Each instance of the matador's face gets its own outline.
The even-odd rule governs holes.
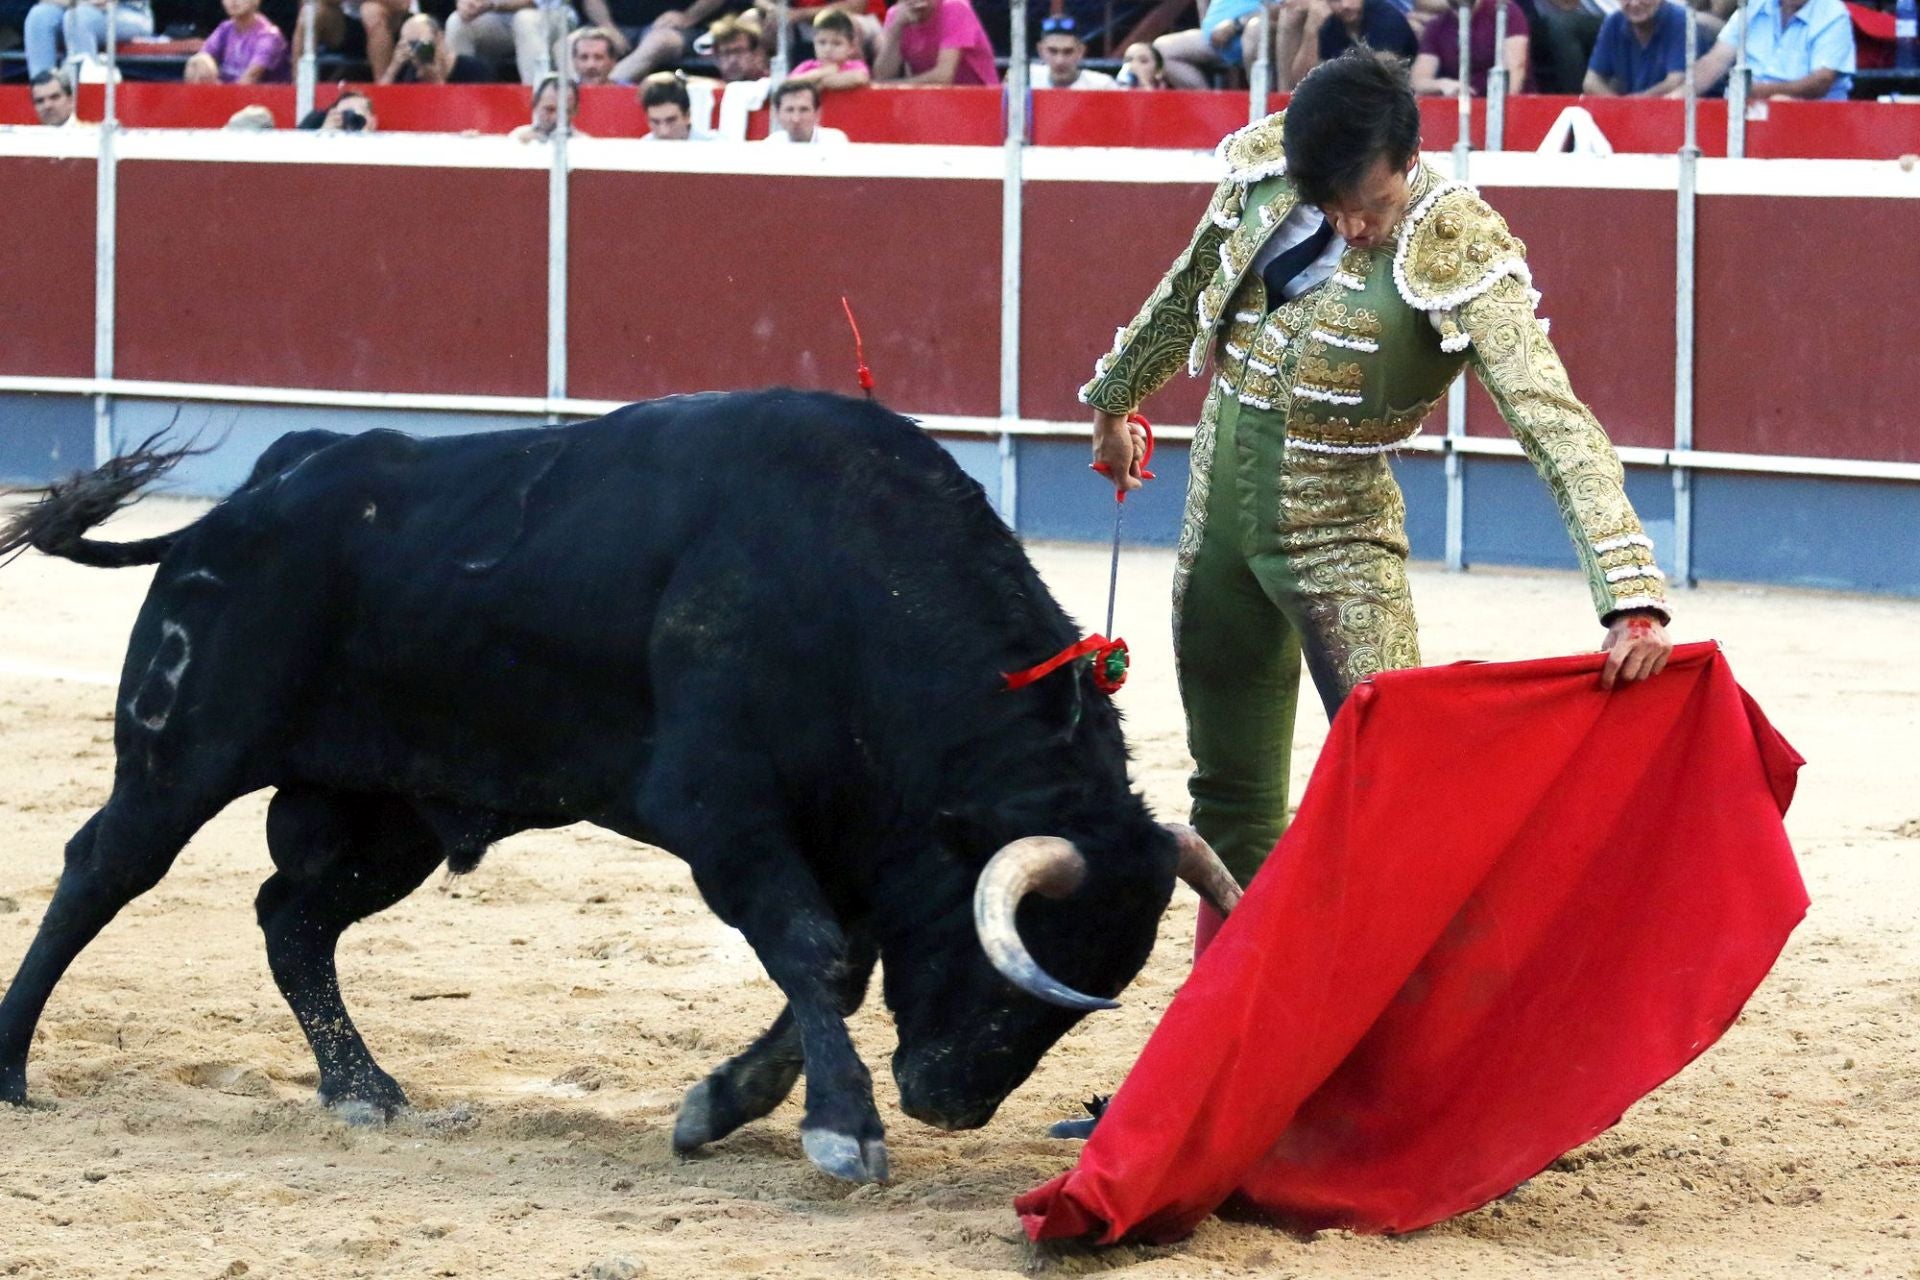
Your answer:
[[[1354,187],[1320,207],[1333,226],[1336,233],[1352,247],[1365,250],[1380,247],[1389,240],[1407,211],[1410,200],[1410,180],[1417,157],[1398,167],[1383,155]]]

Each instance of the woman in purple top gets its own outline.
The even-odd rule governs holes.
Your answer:
[[[909,83],[998,86],[1000,82],[989,38],[968,0],[898,0],[888,12],[873,77],[881,81],[895,80]]]
[[[260,13],[260,0],[221,0],[228,19],[216,28],[198,53],[187,62],[184,78],[187,83],[243,83],[286,82],[292,79],[287,40],[281,31]]]
[[[1454,95],[1458,90],[1460,75],[1458,60],[1460,6],[1454,6],[1428,23],[1421,37],[1419,53],[1411,66],[1411,82],[1415,93],[1426,95]],[[1496,7],[1503,0],[1476,0],[1469,29],[1471,62],[1468,83],[1473,96],[1484,96],[1495,54]],[[1529,28],[1525,12],[1512,0],[1504,0],[1507,13],[1507,34],[1501,58],[1506,69],[1508,92],[1525,92],[1529,52]]]

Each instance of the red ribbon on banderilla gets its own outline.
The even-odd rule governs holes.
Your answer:
[[[1023,687],[1084,656],[1092,655],[1092,675],[1095,687],[1110,696],[1124,686],[1131,659],[1126,643],[1122,638],[1108,639],[1107,634],[1093,634],[1079,641],[1035,666],[1005,675],[1005,687],[1008,691]],[[1116,480],[1115,507],[1105,633],[1112,633],[1124,505],[1128,492]],[[1155,448],[1151,423],[1138,412],[1128,415],[1128,422],[1139,426],[1145,434],[1145,448],[1140,461],[1140,476],[1143,481],[1154,479],[1154,474],[1147,468]],[[1112,470],[1108,464],[1097,461],[1089,465],[1098,473],[1112,477]]]

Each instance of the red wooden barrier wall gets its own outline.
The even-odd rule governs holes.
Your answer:
[[[1247,120],[1247,95],[1233,92],[1089,93],[1044,90],[1033,94],[1031,140],[1037,145],[1206,149]],[[995,89],[882,87],[829,94],[824,117],[858,141],[992,146],[1004,138],[1002,94]],[[1920,152],[1920,105],[1868,102],[1772,102],[1764,119],[1748,123],[1748,156],[1773,158],[1891,158]],[[1534,150],[1565,107],[1576,103],[1589,109],[1618,152],[1675,153],[1682,141],[1683,111],[1680,102],[1521,95],[1507,101],[1505,147],[1510,150]],[[519,85],[427,86],[373,86],[379,126],[385,130],[506,133],[529,117],[528,91]],[[197,86],[128,82],[119,88],[119,118],[135,127],[220,127],[243,104],[269,105],[282,128],[294,123],[292,86]],[[639,136],[647,128],[633,88],[609,86],[584,91],[580,127],[597,136]],[[1451,148],[1458,127],[1454,101],[1426,98],[1422,104],[1424,144],[1430,151]],[[1705,155],[1724,155],[1725,104],[1709,100],[1700,104],[1699,137]],[[26,87],[0,87],[0,124],[34,124]],[[103,113],[103,87],[83,84],[80,90],[81,118],[98,121]],[[1483,103],[1474,104],[1474,141],[1484,143]],[[765,136],[765,111],[758,113],[749,136]],[[329,104],[337,90],[323,85],[318,101]]]
[[[541,396],[546,389],[546,172],[528,169],[133,159],[120,164],[116,372],[129,379],[364,391]],[[569,267],[570,394],[603,400],[778,382],[851,390],[853,359],[838,297],[854,302],[884,396],[907,412],[990,416],[998,412],[1001,183],[991,178],[831,177],[591,170],[574,175]],[[1912,359],[1911,282],[1920,278],[1920,203],[1913,198],[1705,194],[1699,205],[1697,446],[1707,450],[1920,462],[1920,363]],[[1575,386],[1623,445],[1672,443],[1674,198],[1672,192],[1513,186],[1488,190],[1523,239]],[[1047,420],[1082,420],[1073,392],[1189,235],[1207,194],[1200,184],[1036,181],[1027,186],[1023,249],[1021,413]],[[93,162],[0,157],[0,181],[33,211],[33,233],[0,238],[0,295],[13,300],[17,319],[0,342],[0,375],[86,377],[93,369]],[[1203,386],[1179,377],[1148,408],[1161,422],[1192,422]],[[1475,390],[1471,430],[1504,431]]]

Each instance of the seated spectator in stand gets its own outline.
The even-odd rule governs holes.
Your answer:
[[[989,38],[968,0],[897,0],[888,11],[874,70],[875,79],[915,84],[999,86],[1000,80]]]
[[[1115,89],[1117,85],[1111,76],[1083,67],[1087,48],[1077,29],[1077,23],[1071,15],[1053,14],[1042,19],[1040,37],[1036,49],[1042,62],[1030,68],[1029,83],[1035,88],[1062,89]]]
[[[1281,90],[1290,91],[1304,75],[1320,63],[1340,56],[1351,46],[1363,43],[1379,55],[1409,63],[1418,55],[1418,40],[1404,14],[1389,0],[1295,0],[1284,7],[1279,18],[1276,56]]]
[[[270,109],[260,104],[250,104],[239,109],[226,122],[225,129],[239,132],[272,130],[277,126]]]
[[[1128,89],[1164,89],[1169,87],[1163,56],[1155,46],[1146,42],[1136,42],[1125,50],[1122,69],[1116,81],[1120,87]]]
[[[436,19],[426,14],[414,14],[402,25],[399,41],[391,61],[379,78],[382,84],[425,84],[494,83],[497,79],[489,65],[478,57],[455,53]]]
[[[616,33],[605,27],[587,27],[574,32],[569,38],[568,61],[572,67],[574,83],[585,86],[612,83],[612,74],[617,58]]]
[[[622,83],[642,82],[658,71],[679,66],[701,26],[722,9],[727,0],[697,0],[683,9],[661,9],[659,0],[582,0],[590,21],[623,32],[632,46],[613,70],[613,80]]]
[[[529,124],[519,126],[510,132],[509,137],[520,142],[543,142],[551,140],[560,123],[559,96],[559,76],[550,74],[541,80],[532,93],[532,116]],[[569,135],[575,137],[586,137],[572,121],[577,119],[579,104],[579,87],[569,82],[568,87]]]
[[[860,47],[853,20],[844,11],[829,8],[818,11],[812,23],[814,56],[795,68],[784,83],[811,83],[823,90],[864,87],[871,82],[870,67],[859,57]]]
[[[641,142],[658,142],[707,140],[707,132],[694,129],[690,96],[684,79],[675,71],[655,72],[642,83],[639,96],[648,124],[649,132],[641,138]]]
[[[364,92],[357,90],[344,90],[328,108],[316,108],[298,122],[297,129],[348,133],[371,132],[377,130],[377,120],[371,100]]]
[[[1696,84],[1713,85],[1733,67],[1743,28],[1751,26],[1746,38],[1747,62],[1751,76],[1750,98],[1846,99],[1857,63],[1852,18],[1843,0],[1751,0],[1744,12],[1746,24],[1738,13],[1728,19],[1713,48],[1696,64]],[[1684,85],[1668,95],[1684,96]]]
[[[39,0],[26,13],[22,32],[29,78],[53,68],[59,60],[56,36],[63,38],[67,60],[85,59],[103,65],[107,26],[107,7],[103,0]],[[120,0],[114,16],[115,31],[119,40],[150,36],[155,29],[152,10],[146,0]]]
[[[1505,3],[1507,11],[1507,37],[1500,56],[1507,73],[1508,92],[1525,92],[1529,50],[1529,29],[1525,12],[1512,0],[1476,0],[1470,23],[1470,66],[1467,79],[1471,96],[1484,96],[1495,56],[1496,4]],[[1458,64],[1460,5],[1429,23],[1421,38],[1420,51],[1414,61],[1410,78],[1416,95],[1456,95],[1461,73]]]
[[[769,74],[769,60],[762,43],[762,30],[757,14],[750,11],[737,15],[727,15],[716,21],[709,29],[712,59],[720,82],[728,84],[766,79]]]
[[[1604,20],[1584,78],[1583,93],[1594,96],[1661,96],[1684,84],[1687,24],[1684,8],[1667,0],[1621,0],[1621,8]]]
[[[56,70],[45,70],[34,76],[30,85],[32,104],[40,125],[48,127],[67,127],[75,123],[75,99],[64,76]]]
[[[861,56],[869,46],[877,48],[883,29],[880,20],[868,11],[866,0],[832,0],[824,4],[811,0],[789,0],[788,21],[792,33],[790,52],[804,51],[813,37],[815,20],[823,13],[838,12],[847,16],[856,33],[855,39]],[[760,19],[765,34],[764,43],[770,55],[775,49],[778,38],[776,0],[753,0],[753,7]]]
[[[819,88],[813,83],[784,80],[774,94],[774,120],[765,142],[772,144],[815,145],[845,145],[849,140],[844,132],[818,123],[821,95]]]
[[[552,64],[552,49],[575,22],[573,11],[564,4],[545,9],[535,0],[457,0],[446,25],[446,39],[456,54],[477,57],[493,65],[514,62],[520,82],[532,86],[547,72]]]
[[[377,78],[391,62],[399,28],[409,14],[408,0],[315,0],[314,33],[317,48],[352,58],[364,57],[372,75]],[[297,65],[305,52],[305,23],[296,19],[293,25],[291,61]]]
[[[1153,42],[1163,59],[1165,74],[1171,88],[1209,89],[1211,77],[1243,64],[1243,49],[1257,50],[1264,30],[1261,0],[1199,0],[1200,27],[1161,35]]]
[[[222,0],[222,9],[230,16],[211,33],[201,50],[188,60],[184,73],[185,83],[282,83],[292,80],[287,41],[279,29],[259,13],[260,0]]]
[[[1532,15],[1534,92],[1575,95],[1581,91],[1605,15],[1600,9],[1596,0],[1534,0]],[[1610,0],[1609,8],[1618,1]]]

